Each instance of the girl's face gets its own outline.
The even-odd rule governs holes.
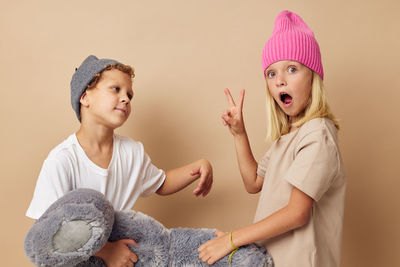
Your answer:
[[[312,71],[307,67],[298,62],[285,60],[286,61],[279,61],[272,64],[266,69],[266,80],[269,91],[271,95],[281,108],[289,117],[289,121],[292,123],[296,121],[309,102],[311,94],[312,82]]]
[[[131,100],[134,94],[132,88],[132,81],[129,75],[117,69],[105,70],[101,75],[101,77],[95,87],[86,91],[85,95],[88,105],[88,109],[91,119],[107,125],[112,128],[115,128],[120,126],[126,121],[130,114],[131,110]]]

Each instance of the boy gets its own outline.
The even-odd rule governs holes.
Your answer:
[[[33,198],[26,215],[37,220],[53,202],[69,191],[78,188],[89,188],[101,191],[113,205],[116,210],[130,210],[139,196],[149,196],[155,192],[160,195],[167,195],[177,192],[196,180],[201,179],[193,194],[206,196],[211,188],[213,178],[211,164],[206,160],[202,159],[176,169],[165,172],[152,165],[149,157],[144,151],[142,144],[131,139],[114,134],[114,130],[122,125],[129,117],[131,110],[131,101],[133,97],[132,82],[134,71],[130,66],[122,64],[112,59],[100,59],[91,55],[85,60],[72,76],[71,85],[71,100],[72,106],[81,124],[79,130],[73,134],[51,151],[43,164],[36,186]],[[119,266],[133,266],[137,259],[136,255],[126,246],[136,244],[134,240],[120,240],[116,242],[108,242],[95,256],[101,257],[108,267]]]

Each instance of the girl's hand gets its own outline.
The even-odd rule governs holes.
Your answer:
[[[225,256],[230,253],[233,249],[230,243],[229,236],[229,235],[221,231],[217,230],[214,234],[217,238],[210,240],[199,247],[198,251],[199,253],[199,258],[204,262],[210,265],[214,264],[217,261]]]
[[[103,260],[107,267],[124,267],[128,266],[133,267],[138,260],[137,255],[132,252],[127,245],[138,245],[133,239],[122,239],[114,242],[107,242],[105,246],[98,252],[94,256],[101,258]]]
[[[212,167],[209,161],[203,159],[199,161],[199,165],[196,169],[192,170],[191,174],[192,176],[199,175],[200,175],[200,180],[196,189],[194,189],[193,193],[197,196],[202,195],[203,197],[207,195],[210,191],[212,186],[213,180],[213,174]]]
[[[243,89],[240,94],[238,106],[235,103],[228,88],[224,88],[226,89],[224,91],[227,98],[229,106],[222,115],[223,124],[228,127],[232,135],[239,135],[244,133],[245,132],[245,128],[242,113],[243,104],[244,100],[245,90]]]

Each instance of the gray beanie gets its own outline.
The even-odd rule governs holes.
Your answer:
[[[70,85],[71,85],[71,101],[72,107],[76,114],[79,121],[81,121],[80,110],[80,99],[85,90],[96,74],[102,71],[107,67],[112,64],[122,64],[112,59],[98,59],[95,55],[90,55],[83,61],[79,68],[78,67],[72,77]]]

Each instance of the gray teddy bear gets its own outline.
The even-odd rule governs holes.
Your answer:
[[[205,242],[215,237],[213,229],[172,228],[168,229],[154,219],[140,212],[130,211],[114,211],[110,202],[106,200],[103,194],[91,189],[78,189],[68,193],[50,206],[47,210],[34,224],[29,231],[25,239],[25,251],[29,259],[38,266],[64,267],[69,266],[81,267],[86,266],[106,266],[102,260],[92,256],[104,246],[107,241],[115,241],[121,239],[130,238],[136,240],[138,245],[128,247],[139,257],[135,267],[148,266],[209,266],[199,259],[197,248]],[[251,244],[240,248],[232,257],[232,266],[261,267],[272,267],[273,263],[271,258],[264,248],[255,244]],[[228,266],[228,255],[213,264],[213,266]]]

